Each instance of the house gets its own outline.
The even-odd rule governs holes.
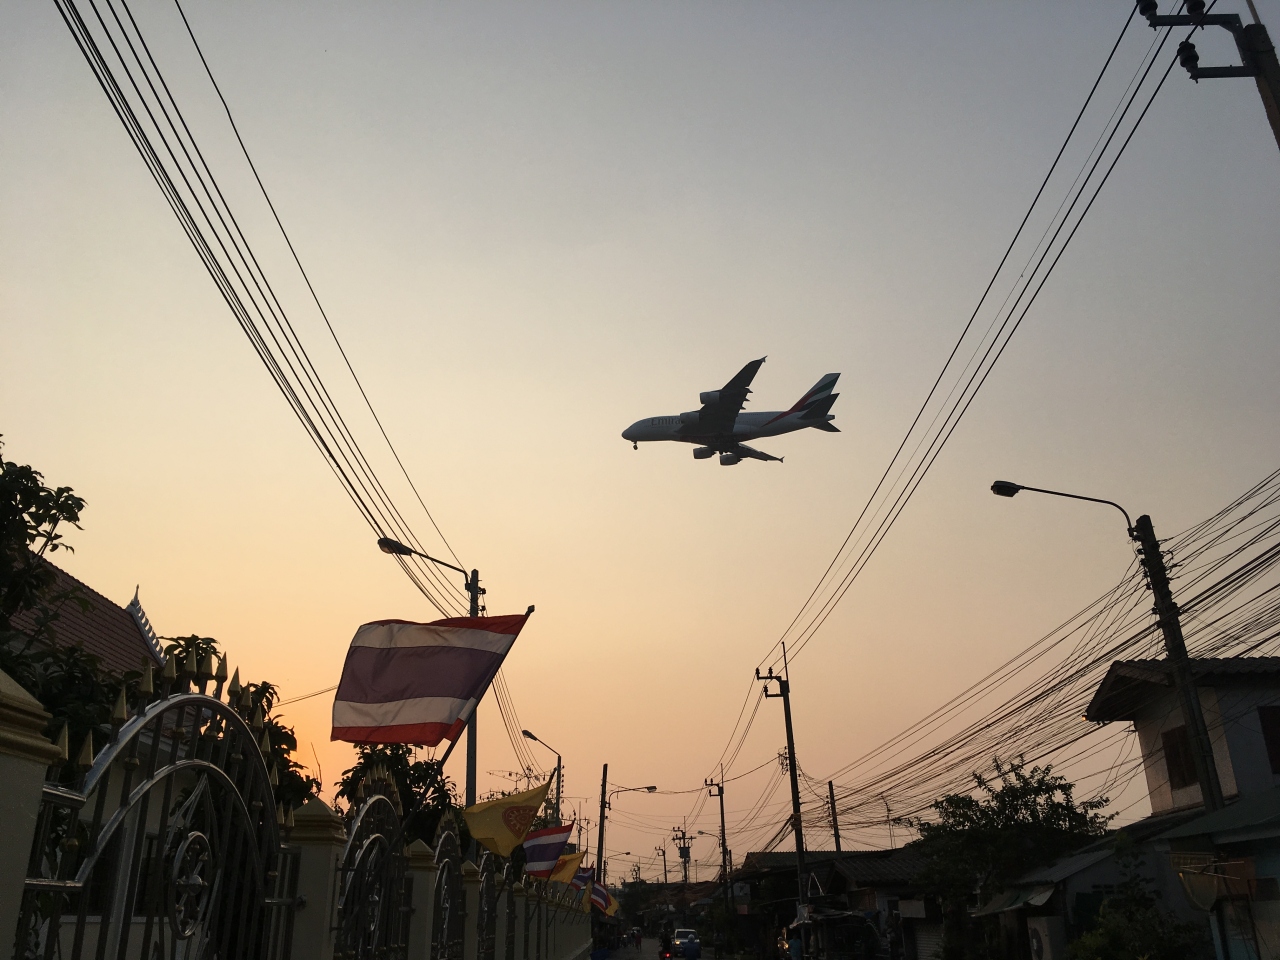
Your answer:
[[[127,606],[120,606],[47,560],[41,560],[54,570],[56,577],[49,595],[57,596],[74,590],[77,596],[87,601],[87,609],[72,601],[62,602],[58,609],[58,618],[53,624],[53,642],[60,646],[79,645],[96,657],[103,666],[118,673],[137,670],[147,660],[161,666],[165,658],[157,637],[140,602],[137,590]],[[27,611],[12,617],[12,626],[18,630],[31,630],[36,626],[34,613]]]
[[[942,916],[936,901],[924,895],[921,879],[925,860],[911,847],[891,850],[807,851],[805,859],[811,877],[807,894],[811,950],[831,960],[878,956],[887,948],[907,960],[930,960],[941,946]],[[795,921],[798,890],[796,860],[794,852],[749,852],[740,869],[734,872],[735,899],[760,956],[773,957],[773,942],[780,930]]]
[[[1214,760],[1225,799],[1248,796],[1280,786],[1280,657],[1192,658],[1190,664],[1213,749]],[[1086,719],[1096,722],[1132,721],[1138,735],[1152,812],[1157,814],[1203,806],[1187,729],[1169,663],[1163,660],[1134,660],[1113,662],[1087,708]]]
[[[1138,737],[1152,815],[1124,827],[1126,863],[1117,856],[1116,833],[1049,865],[1029,871],[977,912],[981,915],[999,915],[1021,950],[1046,960],[1065,955],[1065,944],[1090,928],[1103,902],[1129,869],[1145,877],[1165,908],[1182,919],[1204,925],[1218,960],[1280,960],[1280,658],[1274,657],[1192,658],[1189,668],[1201,705],[1227,807],[1206,813],[1184,718],[1170,665],[1164,660],[1114,661],[1092,697],[1084,717],[1096,723],[1131,722]]]

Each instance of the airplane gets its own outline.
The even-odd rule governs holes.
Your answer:
[[[790,410],[752,413],[742,412],[752,381],[766,358],[750,362],[721,389],[700,393],[701,409],[675,415],[641,419],[622,432],[622,437],[631,442],[638,451],[638,442],[677,441],[695,444],[694,459],[706,459],[718,454],[720,465],[734,466],[745,458],[779,462],[783,459],[748,446],[744,441],[784,434],[811,427],[825,432],[841,432],[831,422],[835,417],[829,412],[838,395],[832,391],[840,374],[826,374]]]

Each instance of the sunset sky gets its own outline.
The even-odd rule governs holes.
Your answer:
[[[219,3],[185,7],[255,161],[352,362],[434,517],[466,565],[480,568],[491,614],[538,609],[505,666],[521,723],[564,753],[568,802],[594,822],[603,762],[613,783],[662,789],[616,800],[608,850],[654,876],[653,848],[689,815],[729,736],[757,663],[789,623],[841,543],[964,325],[1130,11],[1127,3]],[[929,711],[1115,584],[1132,556],[1117,515],[1067,501],[991,496],[997,477],[1116,499],[1171,534],[1210,514],[1278,464],[1280,157],[1252,80],[1191,81],[1176,67],[1069,251],[944,454],[876,557],[792,670],[798,762],[819,779]],[[0,326],[0,424],[6,459],[31,464],[89,501],[65,568],[123,605],[136,589],[160,633],[215,636],[247,679],[271,679],[288,699],[335,683],[354,628],[375,618],[433,619],[435,612],[382,553],[256,359],[104,98],[52,3],[9,5],[0,34]],[[171,3],[142,0],[132,6],[220,179],[366,451],[421,535],[429,530],[291,265]],[[749,410],[786,409],[825,372],[841,372],[834,434],[809,431],[755,444],[787,461],[723,468],[671,443],[632,448],[618,434],[638,417],[689,410],[749,360],[767,355]],[[731,846],[739,859],[786,817],[781,790],[752,828],[734,832],[763,791],[784,738],[779,704],[767,700],[729,776],[764,766],[726,788]],[[283,708],[329,796],[352,750],[330,742],[328,695]],[[479,710],[481,790],[517,764],[493,703]],[[1137,23],[1117,55],[1120,85],[1100,91],[1106,115],[1152,38]],[[1198,39],[1204,64],[1235,56],[1226,34]],[[1256,0],[1262,19],[1280,31],[1280,0]],[[718,827],[709,804],[688,831]],[[715,859],[712,840],[700,837],[694,856]],[[462,782],[462,745],[447,771]]]

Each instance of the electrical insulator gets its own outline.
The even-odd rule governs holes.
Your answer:
[[[1179,45],[1177,52],[1179,61],[1184,68],[1194,78],[1195,72],[1198,66],[1199,58],[1195,45],[1190,41],[1182,41]]]
[[[1206,6],[1204,0],[1186,0],[1184,8],[1186,13],[1193,18],[1198,19],[1204,15]]]
[[[1149,19],[1157,14],[1159,7],[1158,0],[1138,0],[1137,6],[1139,14],[1145,18]]]

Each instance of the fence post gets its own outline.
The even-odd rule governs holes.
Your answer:
[[[334,956],[334,932],[337,895],[337,866],[347,836],[341,816],[315,795],[308,797],[294,815],[294,826],[289,838],[290,843],[299,847],[298,890],[301,905],[295,917],[291,956],[297,960],[331,960]]]
[[[462,864],[461,872],[464,892],[464,919],[463,960],[477,960],[479,943],[477,923],[480,914],[479,903],[480,872],[477,866],[469,860]]]
[[[0,671],[0,783],[3,787],[0,791],[0,950],[8,951],[14,942],[44,783],[49,766],[61,758],[61,751],[43,736],[42,731],[50,719],[37,700],[8,675]]]
[[[528,960],[528,950],[526,934],[527,925],[525,920],[528,908],[526,888],[523,884],[516,882],[513,887],[513,891],[515,899],[515,915],[513,919],[515,926],[515,953],[514,960]]]
[[[435,887],[438,871],[434,852],[423,840],[417,839],[406,848],[407,862],[406,868],[412,880],[411,904],[412,910],[410,921],[407,960],[431,960],[431,954],[434,919]]]

